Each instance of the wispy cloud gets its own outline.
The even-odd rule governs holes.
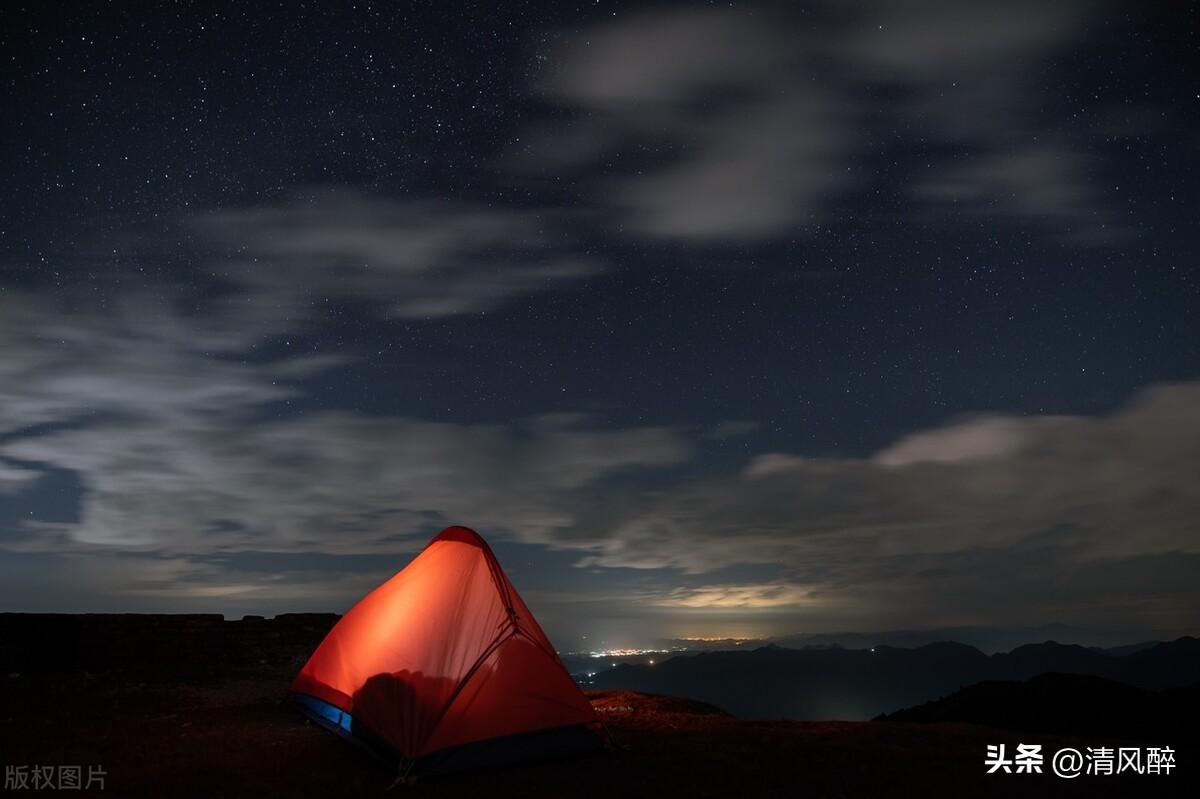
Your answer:
[[[79,483],[77,514],[63,522],[27,517],[2,538],[9,552],[63,554],[83,585],[124,603],[134,590],[144,597],[207,598],[244,607],[283,602],[299,581],[320,582],[319,576],[285,573],[232,574],[203,556],[255,552],[345,554],[410,551],[442,523],[467,522],[511,540],[576,554],[577,566],[658,575],[636,589],[645,607],[795,611],[835,619],[868,612],[875,621],[901,607],[950,624],[1051,606],[1063,621],[1098,612],[1159,623],[1200,601],[1191,582],[1155,577],[1161,563],[1200,558],[1194,525],[1200,505],[1190,466],[1200,458],[1200,386],[1188,383],[1153,387],[1106,417],[974,415],[908,434],[868,458],[837,458],[766,452],[752,457],[735,474],[689,477],[692,456],[711,435],[742,435],[754,428],[744,421],[697,431],[658,426],[611,429],[577,413],[549,414],[503,424],[444,423],[332,410],[303,414],[276,412],[280,400],[303,395],[308,377],[339,366],[338,359],[246,358],[260,331],[229,330],[223,312],[186,316],[172,300],[126,297],[102,310],[66,313],[57,302],[9,292],[0,322],[0,482],[6,500],[19,499],[52,472],[69,472]],[[362,578],[332,575],[329,587],[307,586],[311,596],[347,596]],[[767,569],[758,579],[730,579],[718,575],[736,565]],[[656,470],[651,489],[621,477],[632,470]],[[1102,588],[1110,579],[1122,579],[1121,590]]]
[[[823,3],[800,10],[770,5],[729,8],[676,8],[628,15],[569,36],[539,82],[544,99],[572,111],[545,160],[540,149],[527,152],[526,169],[577,170],[597,198],[622,214],[625,226],[650,236],[689,242],[738,242],[795,236],[836,218],[843,199],[879,186],[874,174],[884,169],[901,192],[891,202],[917,205],[933,219],[950,212],[983,216],[996,222],[1039,226],[1081,242],[1106,241],[1118,232],[1090,148],[1109,133],[1043,114],[1043,103],[1066,104],[1040,77],[1049,60],[1070,55],[1081,43],[1081,34],[1105,9],[1094,3],[920,1],[885,3]],[[900,154],[900,142],[920,144],[920,155]],[[553,137],[537,130],[526,141],[547,142]]]
[[[564,212],[491,207],[446,201],[385,199],[346,189],[338,191],[318,190],[275,204],[214,211],[193,219],[193,226],[217,251],[212,272],[237,287],[242,302],[248,293],[262,304],[274,302],[296,313],[321,300],[355,300],[377,305],[385,315],[407,319],[437,318],[496,309],[510,300],[559,288],[602,271],[598,260],[581,256],[561,230]]]
[[[464,519],[533,533],[575,522],[569,495],[597,480],[627,467],[671,465],[687,458],[691,445],[675,430],[651,427],[609,431],[588,429],[584,417],[551,416],[507,425],[448,424],[401,418],[370,418],[334,411],[282,418],[264,412],[270,404],[301,391],[294,376],[301,365],[290,359],[253,367],[231,357],[211,357],[173,336],[173,317],[159,327],[139,316],[135,335],[122,317],[73,318],[68,331],[58,315],[37,315],[28,302],[23,317],[5,316],[9,347],[0,358],[0,373],[11,377],[0,391],[0,419],[9,435],[0,445],[5,482],[29,483],[41,468],[67,469],[81,478],[80,519],[54,528],[75,543],[190,552],[266,549],[353,552],[403,545],[406,534],[424,533],[444,520]],[[25,547],[62,546],[44,524],[35,528]]]

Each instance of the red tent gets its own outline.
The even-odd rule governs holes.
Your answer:
[[[599,746],[597,715],[564,667],[551,643],[500,567],[488,544],[474,531],[458,526],[445,529],[406,567],[357,603],[332,629],[293,682],[292,689],[304,710],[315,720],[366,745],[377,753],[397,757],[405,770],[423,773],[455,770]]]

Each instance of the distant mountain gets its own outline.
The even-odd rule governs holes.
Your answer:
[[[1022,646],[1007,653],[990,655],[960,643],[935,643],[911,649],[888,646],[859,650],[835,649],[789,649],[772,645],[748,651],[711,652],[675,657],[655,665],[623,665],[596,674],[590,685],[597,689],[624,689],[686,697],[716,704],[741,717],[768,718],[861,720],[945,696],[967,685],[990,680],[1023,681],[1048,672],[1085,674],[1151,690],[1179,687],[1200,681],[1200,639],[1185,638],[1120,655],[1075,645],[1048,642]]]
[[[1014,627],[962,626],[927,629],[868,632],[803,633],[771,638],[762,642],[797,649],[823,647],[838,647],[850,649],[866,649],[879,645],[912,648],[943,641],[953,641],[975,647],[986,653],[1005,652],[1031,641],[1056,641],[1100,648],[1124,647],[1128,642],[1142,637],[1137,631],[1114,628],[1096,629],[1056,623],[1034,626]]]
[[[1131,654],[1159,645],[1162,641],[1147,641],[1134,644],[1130,644],[1112,647],[1102,650],[1111,655],[1120,656]]]
[[[1094,676],[1052,673],[1040,675],[1027,681],[988,681],[968,686],[944,698],[878,717],[878,721],[907,722],[947,722],[970,723],[1006,730],[1072,735],[1107,735],[1131,739],[1152,738],[1175,742],[1197,739],[1195,720],[1200,712],[1200,683],[1162,691],[1152,691]]]

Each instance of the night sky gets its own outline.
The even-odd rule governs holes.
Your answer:
[[[340,3],[6,4],[0,12],[0,609],[34,611],[342,612],[451,522],[478,528],[562,649],[675,637],[1058,623],[1156,637],[1194,632],[1200,613],[1200,201],[1200,15],[1186,4],[1026,2],[834,2],[798,4]]]

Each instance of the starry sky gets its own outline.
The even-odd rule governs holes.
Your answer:
[[[349,3],[6,4],[0,12],[0,186],[0,609],[32,611],[342,612],[451,522],[478,528],[563,650],[587,640],[629,645],[655,638],[1057,623],[1159,636],[1192,633],[1200,611],[1200,329],[1198,12],[1184,4],[1092,2],[828,2],[791,4]]]

